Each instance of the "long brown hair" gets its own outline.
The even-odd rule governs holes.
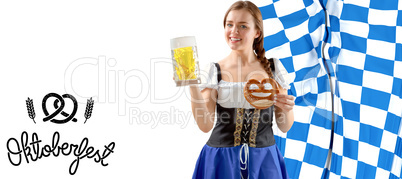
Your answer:
[[[255,39],[253,45],[253,49],[256,55],[258,60],[262,65],[269,76],[269,77],[273,77],[272,70],[271,72],[271,67],[272,59],[268,60],[265,56],[264,42],[263,23],[261,11],[259,9],[255,4],[249,1],[237,1],[229,8],[225,14],[224,19],[224,28],[226,25],[226,20],[228,15],[230,11],[235,10],[239,10],[244,9],[248,11],[252,16],[253,17],[256,28],[260,33],[259,37]]]

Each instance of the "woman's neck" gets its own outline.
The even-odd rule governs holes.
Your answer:
[[[229,56],[230,56],[231,59],[236,59],[236,63],[239,63],[239,65],[244,66],[251,64],[257,61],[257,58],[253,51],[243,52],[245,51],[238,51],[232,50],[232,51]]]

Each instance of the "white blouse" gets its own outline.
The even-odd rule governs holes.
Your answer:
[[[218,73],[217,69],[214,63],[209,63],[204,70],[201,70],[201,83],[198,87],[202,90],[206,88],[216,89],[218,92],[218,96],[217,103],[226,108],[243,108],[250,109],[254,108],[245,98],[243,94],[243,89],[246,83],[247,82],[230,82],[222,80],[218,83],[217,77]],[[289,83],[286,77],[287,73],[283,66],[278,65],[282,65],[280,61],[275,59],[274,64],[276,69],[274,73],[274,78],[280,86],[281,85],[283,88],[290,89]]]

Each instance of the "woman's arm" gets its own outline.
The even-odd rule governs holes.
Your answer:
[[[195,119],[200,130],[206,133],[210,131],[213,128],[215,115],[216,100],[217,96],[217,90],[215,89],[206,88],[201,92],[198,86],[194,85],[195,86],[190,86],[191,102],[192,110],[194,118]]]
[[[276,97],[275,108],[275,112],[276,122],[278,127],[281,131],[285,133],[292,127],[294,120],[293,107],[295,103],[294,102],[294,97],[290,95],[287,95],[287,90],[285,89],[279,88],[279,92]]]

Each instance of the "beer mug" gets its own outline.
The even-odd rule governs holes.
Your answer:
[[[193,84],[199,84],[201,83],[199,66],[197,48],[195,38],[194,36],[184,36],[186,37],[181,37],[170,39],[173,68],[176,86],[183,86]]]

